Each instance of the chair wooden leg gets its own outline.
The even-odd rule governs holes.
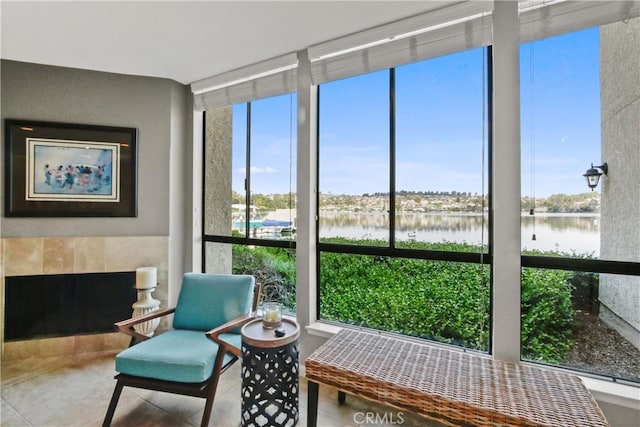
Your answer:
[[[114,413],[120,396],[123,388],[123,384],[119,381],[117,381],[107,412],[104,419],[103,423],[103,427],[110,427]]]
[[[212,394],[207,397],[204,410],[203,417],[201,421],[201,427],[207,427],[209,424],[210,417],[212,412],[212,407],[214,402],[215,392],[216,387],[217,389],[217,384],[211,384],[212,389]]]
[[[220,350],[217,355],[211,380],[208,387],[208,391],[203,415],[201,422],[201,427],[207,427],[209,423],[218,383],[222,368],[222,365],[224,360],[225,352]]]

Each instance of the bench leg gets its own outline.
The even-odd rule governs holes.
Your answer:
[[[338,391],[338,401],[340,404],[344,404],[346,399],[346,393],[342,391]]]
[[[307,427],[316,427],[317,423],[318,397],[319,388],[319,384],[308,380],[308,387],[307,422]]]

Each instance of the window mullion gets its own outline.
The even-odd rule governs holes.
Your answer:
[[[396,155],[396,141],[395,122],[396,118],[395,101],[395,68],[391,68],[389,71],[389,121],[390,155],[389,159],[390,165],[389,171],[390,171],[389,181],[390,185],[389,198],[389,244],[391,248],[395,248],[396,212]]]
[[[244,186],[245,192],[245,237],[248,238],[250,230],[250,221],[251,219],[250,215],[251,209],[250,210],[251,198],[250,192],[251,184],[251,133],[251,102],[247,102],[247,106],[246,129],[247,129],[246,136],[246,153],[245,176],[245,182]]]

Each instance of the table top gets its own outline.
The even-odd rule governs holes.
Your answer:
[[[275,335],[275,329],[268,329],[263,327],[261,318],[256,319],[248,323],[242,327],[241,332],[243,342],[254,347],[265,348],[275,348],[287,345],[297,340],[300,334],[300,329],[298,324],[294,319],[283,316],[280,328],[286,332],[282,338]]]

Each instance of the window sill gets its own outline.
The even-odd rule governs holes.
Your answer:
[[[327,338],[330,338],[342,329],[342,327],[335,325],[317,321],[310,324],[305,328],[307,332],[311,335]]]
[[[640,388],[635,386],[617,383],[612,381],[603,380],[590,377],[579,376],[585,385],[597,401],[611,404],[635,410],[637,411],[640,406]]]
[[[598,402],[603,402],[627,408],[637,410],[640,405],[640,387],[622,384],[611,381],[598,379],[590,377],[579,376],[587,388]],[[304,329],[311,335],[327,338],[330,338],[343,328],[336,325],[320,322],[313,322]]]

